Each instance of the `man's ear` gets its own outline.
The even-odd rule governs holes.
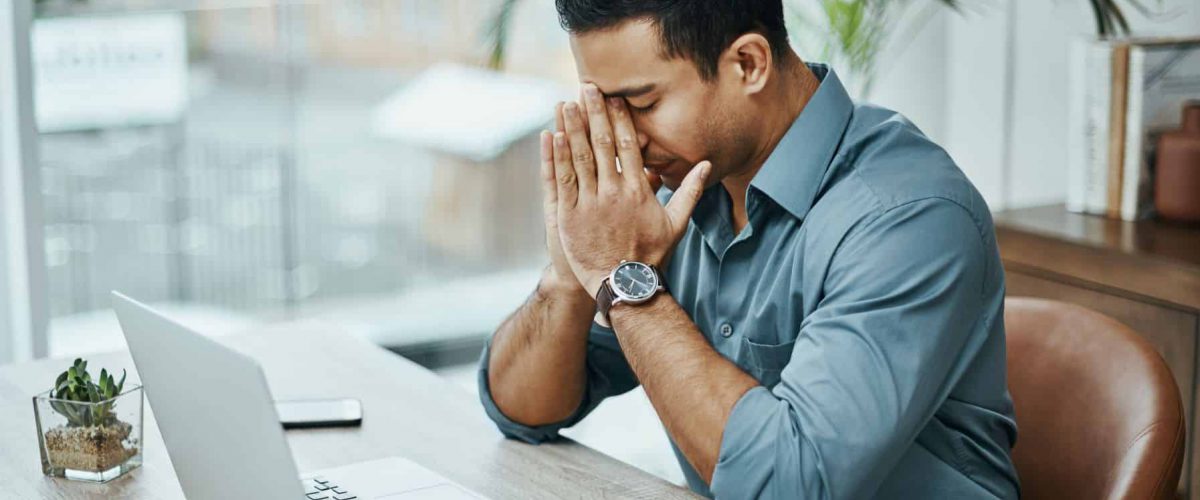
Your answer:
[[[755,94],[763,90],[769,80],[773,75],[773,55],[770,49],[770,45],[766,38],[756,33],[747,33],[736,39],[726,51],[723,57],[725,66],[733,69],[732,75],[738,79],[738,85],[742,87],[747,95]]]

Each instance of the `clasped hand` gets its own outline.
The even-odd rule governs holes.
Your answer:
[[[654,176],[644,171],[640,144],[628,106],[624,98],[604,98],[595,85],[586,84],[583,93],[585,107],[573,102],[558,105],[558,129],[555,133],[543,132],[541,139],[542,175],[547,236],[553,270],[565,280],[567,271],[593,299],[605,278],[623,259],[662,266],[686,230],[689,218],[703,190],[712,166],[706,160],[693,167],[665,207],[655,197]]]

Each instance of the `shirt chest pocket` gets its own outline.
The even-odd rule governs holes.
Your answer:
[[[795,340],[777,344],[763,344],[752,341],[747,337],[742,337],[737,364],[757,380],[765,387],[771,388],[779,383],[781,371],[790,361],[795,343]]]

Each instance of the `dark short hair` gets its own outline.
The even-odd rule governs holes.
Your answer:
[[[769,41],[775,62],[782,62],[788,49],[788,38],[785,25],[782,0],[555,0],[562,27],[572,34],[613,28],[628,20],[648,20],[654,23],[660,32],[664,57],[670,58],[681,57],[692,60],[696,65],[702,78],[710,80],[716,77],[718,60],[722,52],[730,46],[736,38],[750,32],[760,33]]]

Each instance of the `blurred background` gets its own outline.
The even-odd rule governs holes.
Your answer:
[[[537,178],[537,132],[548,124],[553,103],[577,94],[572,56],[550,0],[6,0],[0,32],[4,45],[29,47],[29,59],[0,58],[0,73],[30,87],[0,87],[0,132],[10,134],[3,162],[0,318],[0,363],[47,356],[73,356],[124,347],[107,299],[113,288],[158,306],[201,331],[215,336],[283,320],[321,321],[349,335],[359,335],[448,375],[473,391],[474,364],[486,335],[530,293],[545,262]],[[1086,1],[788,0],[790,30],[802,59],[832,63],[857,97],[899,110],[951,153],[995,210],[1062,202],[1067,196],[1070,46],[1074,40],[1110,36],[1200,36],[1200,0],[1116,1],[1120,21]],[[637,392],[609,403],[571,435],[672,481],[682,481],[653,411]],[[618,444],[593,438],[614,428],[634,437]]]
[[[94,348],[111,349],[121,340],[107,308],[110,289],[164,304],[217,330],[240,329],[255,321],[316,316],[353,323],[346,326],[387,346],[402,347],[479,335],[492,327],[528,291],[544,261],[532,136],[545,124],[546,109],[569,94],[571,61],[552,9],[531,9],[524,43],[553,48],[549,51],[514,50],[509,73],[491,72],[477,63],[486,59],[485,25],[492,10],[473,1],[197,2],[115,2],[38,2],[31,34],[49,306],[49,354],[56,357]]]

